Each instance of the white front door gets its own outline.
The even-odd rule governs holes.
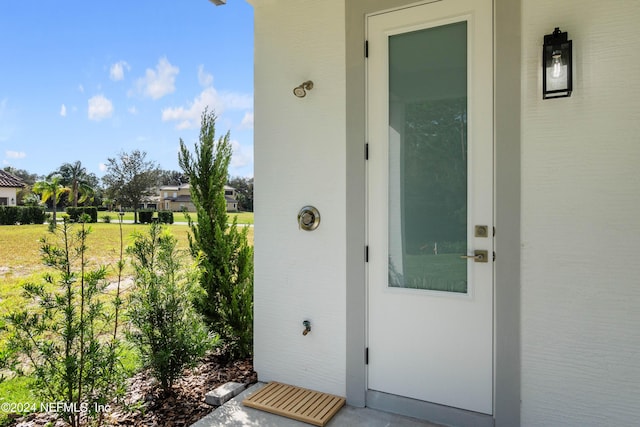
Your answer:
[[[493,413],[493,153],[492,0],[442,0],[367,17],[368,58],[367,70],[368,88],[367,111],[369,154],[367,170],[368,224],[368,389],[487,414]],[[473,258],[477,250],[486,251],[486,256]]]

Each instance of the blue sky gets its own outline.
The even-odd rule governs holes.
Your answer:
[[[156,161],[163,169],[178,170],[177,153],[181,137],[191,149],[198,139],[200,114],[205,105],[217,113],[217,136],[230,131],[234,150],[230,172],[232,176],[253,176],[253,10],[245,0],[228,0],[227,5],[217,7],[207,0],[114,0],[110,1],[70,0],[51,1],[37,0],[2,1],[0,8],[0,164],[43,175],[50,173],[63,163],[79,160],[89,171],[101,178],[107,158],[137,149],[147,152],[147,158]]]

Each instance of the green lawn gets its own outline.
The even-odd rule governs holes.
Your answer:
[[[237,217],[238,224],[253,224],[254,215],[253,212],[240,212],[236,213],[228,213],[229,221],[231,223],[234,217]],[[103,223],[103,218],[108,215],[111,219],[112,222],[117,222],[119,215],[117,211],[100,211],[98,214],[98,221]],[[174,212],[174,222],[186,222],[187,220],[183,212]],[[134,212],[125,212],[123,218],[126,221],[133,221],[134,217]],[[197,213],[189,213],[193,221],[197,220]]]
[[[460,254],[424,254],[422,255],[407,255],[404,257],[405,263],[404,282],[404,286],[408,288],[424,289],[440,291],[459,292],[465,293],[467,290],[467,261],[460,258]]]

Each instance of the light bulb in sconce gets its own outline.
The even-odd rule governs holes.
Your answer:
[[[555,79],[556,79],[562,76],[563,72],[563,68],[561,58],[561,51],[554,51],[552,55],[552,70],[551,77]]]
[[[293,89],[293,92],[296,97],[302,98],[306,96],[306,91],[309,90],[313,89],[313,82],[309,79]]]

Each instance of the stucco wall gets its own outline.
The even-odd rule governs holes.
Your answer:
[[[16,204],[16,197],[17,189],[15,188],[4,187],[0,187],[0,198],[6,198],[7,200],[7,205],[11,206],[15,206]]]
[[[591,0],[523,0],[522,89],[522,424],[526,426],[610,426],[637,425],[640,413],[640,264],[637,259],[640,243],[640,28],[640,2],[633,0],[606,2]],[[569,99],[541,100],[541,38],[557,26],[567,32],[574,43],[574,93]]]
[[[255,367],[261,381],[276,380],[345,396],[346,292],[346,252],[345,67],[344,0],[283,0],[254,3],[255,29],[255,261]],[[306,204],[316,205],[321,215],[321,225],[313,232],[298,230],[297,213]],[[294,97],[293,87],[311,78],[316,86],[302,99]],[[312,322],[312,332],[304,337],[302,323],[306,318]]]

